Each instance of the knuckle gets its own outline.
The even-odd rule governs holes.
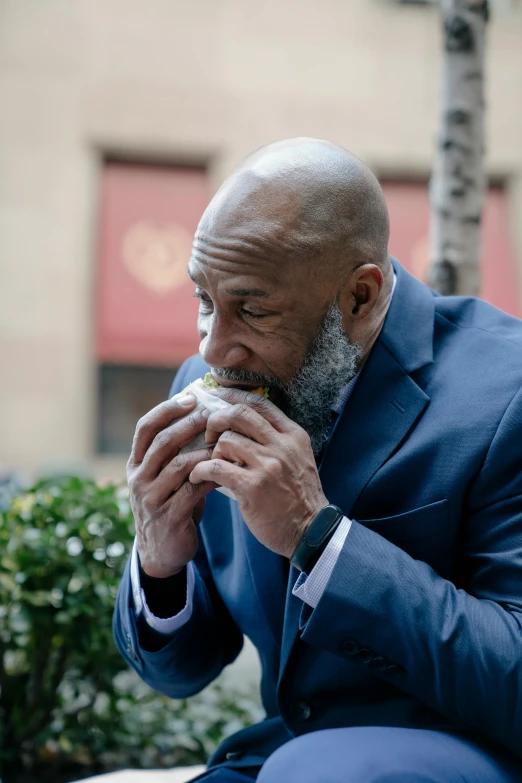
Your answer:
[[[219,391],[219,397],[226,401],[233,401],[237,394],[238,390],[234,388],[221,387]]]
[[[190,455],[185,453],[180,453],[172,460],[171,464],[171,468],[173,472],[177,472],[185,468],[190,459]]]
[[[240,419],[246,419],[250,414],[249,406],[244,403],[240,403],[235,406],[236,417]],[[256,395],[251,395],[254,396]]]
[[[211,469],[210,467],[211,473],[215,476],[217,476],[223,473],[223,463],[220,461],[216,461],[211,464]]]
[[[201,485],[193,484],[189,481],[187,481],[185,485],[185,490],[187,497],[191,497],[198,493],[199,490]]]
[[[135,434],[136,438],[142,437],[146,431],[148,424],[148,416],[143,416],[137,422]]]
[[[142,503],[142,507],[151,521],[156,522],[161,522],[165,516],[165,508],[159,504],[156,496],[151,490],[144,495]]]
[[[258,394],[249,393],[247,399],[249,406],[253,407],[257,409],[262,409],[266,407],[266,399]]]
[[[234,440],[235,434],[232,430],[226,430],[220,435],[219,440],[219,442],[230,442]]]
[[[252,476],[250,480],[250,489],[252,494],[259,493],[263,493],[267,487],[267,479],[266,474],[257,473],[257,474]]]
[[[187,424],[191,427],[195,427],[199,424],[201,423],[201,414],[198,412],[192,412],[187,418]]]
[[[277,475],[280,470],[280,461],[275,457],[271,456],[267,458],[265,471],[271,476]]]
[[[139,477],[137,471],[128,474],[127,481],[129,491],[131,495],[135,495],[138,488]]]
[[[307,431],[300,426],[292,422],[292,425],[289,429],[289,434],[290,438],[296,439],[293,441],[303,446],[311,443],[310,437]]]
[[[299,434],[300,439],[304,447],[309,448],[311,448],[311,439],[309,434],[305,430],[301,429],[301,431]]]
[[[164,430],[158,434],[155,439],[155,443],[154,444],[155,448],[162,450],[170,443],[170,433],[166,430]]]

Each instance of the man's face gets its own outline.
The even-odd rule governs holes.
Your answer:
[[[271,387],[270,398],[309,433],[314,451],[319,452],[329,428],[332,405],[339,391],[355,374],[360,351],[345,335],[342,316],[337,307],[332,282],[319,280],[314,265],[287,259],[278,247],[244,238],[199,234],[189,266],[189,273],[196,285],[195,295],[200,299],[198,330],[201,340],[200,353],[211,367],[214,376],[221,384],[245,388],[262,385]]]
[[[203,258],[199,255],[190,261],[189,273],[196,285],[195,295],[199,298],[198,332],[201,339],[200,352],[205,361],[214,369],[216,377],[223,368],[247,371],[257,378],[272,379],[275,384],[287,384],[302,364],[308,348],[317,332],[324,309],[313,294],[311,282],[306,275],[289,274],[290,269],[269,260],[261,261],[251,258]]]

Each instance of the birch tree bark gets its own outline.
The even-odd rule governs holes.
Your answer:
[[[440,0],[444,35],[444,50],[442,70],[442,99],[438,145],[430,188],[431,214],[431,265],[427,281],[436,290],[445,295],[455,294],[478,295],[480,286],[480,253],[481,221],[486,185],[484,162],[484,90],[485,36],[488,17],[488,0]]]

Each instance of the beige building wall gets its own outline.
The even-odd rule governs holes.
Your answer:
[[[91,460],[94,448],[93,263],[95,248],[99,166],[103,153],[112,152],[148,160],[208,162],[215,187],[245,153],[271,140],[297,135],[321,136],[344,145],[364,159],[379,174],[429,174],[435,141],[440,45],[438,18],[435,9],[402,5],[392,0],[147,0],[0,0],[0,463],[25,469]],[[503,1],[507,9],[490,26],[488,74],[488,165],[491,173],[507,177],[519,260],[522,256],[522,14],[519,3]],[[96,462],[102,473],[112,466]],[[121,460],[110,468],[121,473]]]

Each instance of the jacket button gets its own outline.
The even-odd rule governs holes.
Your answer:
[[[395,664],[390,664],[392,665],[387,666],[386,673],[394,679],[402,679],[405,675],[405,671],[403,667],[399,665]]]
[[[239,751],[229,751],[228,753],[227,751],[225,758],[228,760],[238,760],[242,758],[243,754],[243,752]]]
[[[356,655],[357,660],[359,660],[365,664],[369,664],[373,659],[373,652],[366,648],[361,648]]]
[[[127,648],[127,652],[132,661],[138,661],[138,657],[133,647],[131,637],[129,633],[126,634]]]
[[[341,645],[341,651],[344,656],[349,657],[356,655],[360,651],[360,646],[355,641],[351,640],[344,640]]]
[[[381,673],[386,671],[388,667],[388,661],[382,656],[375,656],[370,662],[370,667]]]
[[[301,700],[294,703],[291,708],[291,716],[294,720],[299,722],[308,720],[311,715],[311,706],[305,701]]]

